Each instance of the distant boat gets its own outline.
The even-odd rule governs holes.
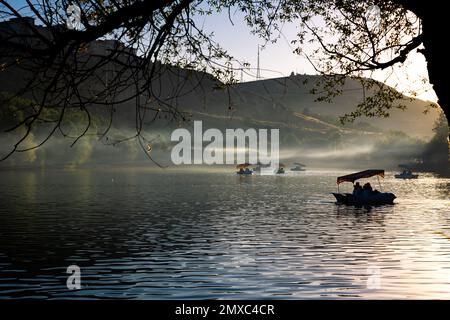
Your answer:
[[[418,179],[419,174],[413,174],[409,166],[405,165],[399,165],[399,167],[405,169],[401,172],[403,173],[396,174],[393,176],[397,179]]]
[[[306,165],[296,162],[297,163],[293,163],[294,167],[289,169],[291,170],[289,171],[305,171],[307,170],[303,167],[306,167]]]
[[[281,163],[280,162],[279,167],[276,173],[277,174],[285,174],[285,168],[284,170],[285,165]]]
[[[410,171],[406,171],[406,170],[401,173],[397,174],[394,175],[396,179],[418,179],[419,174],[414,174]]]
[[[253,175],[253,171],[251,169],[245,168],[247,169],[241,171],[235,172],[239,175]]]
[[[355,188],[355,191],[352,193],[332,193],[337,200],[337,204],[354,205],[378,205],[393,204],[393,202],[396,197],[393,193],[383,193],[378,191],[374,191],[367,189],[361,188],[359,189]],[[345,182],[350,182],[354,184],[357,180],[365,178],[369,178],[375,176],[384,178],[384,170],[366,170],[364,171],[358,172],[348,175],[342,176],[337,178],[338,189],[339,191],[339,184]]]
[[[236,166],[236,168],[239,170],[236,173],[239,175],[252,175],[254,171],[248,168],[250,165],[249,163],[244,163]]]

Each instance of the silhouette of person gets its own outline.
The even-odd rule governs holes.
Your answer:
[[[356,182],[354,186],[353,195],[358,195],[362,192],[362,188],[359,182]]]
[[[365,185],[364,183],[363,189],[364,195],[367,196],[371,194],[373,189],[372,190],[372,185],[371,187],[370,183],[366,183]]]

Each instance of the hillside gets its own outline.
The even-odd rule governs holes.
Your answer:
[[[158,65],[159,76],[152,83],[152,90],[157,99],[142,97],[139,101],[151,101],[140,105],[138,115],[135,100],[103,106],[91,106],[90,111],[96,125],[90,131],[91,136],[78,142],[78,152],[55,156],[54,146],[70,146],[71,139],[64,139],[57,133],[55,139],[27,161],[39,161],[39,152],[45,153],[46,162],[51,158],[62,163],[69,158],[82,158],[82,160],[69,160],[78,164],[94,161],[120,162],[125,161],[145,161],[145,155],[139,154],[141,148],[132,141],[116,145],[117,141],[136,135],[136,116],[143,118],[143,131],[148,140],[158,137],[153,154],[163,162],[169,162],[170,132],[179,126],[190,128],[193,122],[177,122],[165,113],[151,110],[170,106],[180,112],[191,115],[190,120],[202,120],[204,129],[213,127],[223,130],[230,128],[279,128],[282,153],[294,155],[284,157],[295,159],[300,151],[304,159],[310,158],[311,163],[327,165],[328,160],[347,165],[355,154],[365,155],[355,163],[362,165],[376,161],[384,161],[385,152],[390,152],[390,164],[406,161],[420,156],[420,142],[408,137],[430,138],[437,113],[434,109],[427,115],[422,114],[427,102],[416,99],[410,102],[407,111],[394,110],[389,119],[358,119],[354,124],[343,126],[338,122],[338,117],[354,109],[360,98],[360,93],[354,80],[348,80],[341,95],[331,103],[315,102],[316,96],[310,94],[311,87],[319,77],[299,75],[290,77],[241,83],[226,87],[209,74],[165,65]],[[0,74],[0,81],[3,92],[16,92],[28,76],[19,69],[11,69]],[[86,119],[73,113],[70,119],[62,126],[71,130],[71,136],[76,136],[84,127]],[[103,89],[103,83],[93,80],[82,88],[84,94],[90,96]],[[14,117],[7,117],[8,106],[2,105],[0,121],[5,128],[15,122]],[[97,71],[97,78],[105,78],[115,66],[105,66]],[[111,129],[100,141],[95,137],[106,129],[112,111],[113,117]],[[132,93],[132,85],[115,97],[118,101]],[[44,136],[46,129],[41,128],[32,138],[37,141]],[[1,139],[3,143],[11,143],[13,138],[9,136]],[[391,135],[391,131],[403,131],[406,135]],[[17,105],[14,110],[27,110],[24,106]],[[396,150],[388,150],[391,145]],[[31,101],[22,104],[32,105]],[[24,96],[25,100],[32,96]],[[112,151],[110,146],[116,146]]]
[[[303,112],[306,110],[313,114],[328,116],[336,118],[354,110],[357,104],[361,101],[362,95],[362,90],[360,84],[352,79],[348,79],[343,89],[343,94],[334,98],[333,103],[319,102],[313,101],[318,97],[309,93],[316,81],[319,80],[319,76],[298,75],[290,77],[243,83],[237,86],[238,90],[249,94],[261,96],[271,99],[296,112]],[[375,118],[362,118],[358,121],[368,122],[372,125],[385,131],[392,130],[397,130],[402,131],[412,136],[423,137],[428,137],[432,135],[432,130],[433,124],[438,116],[437,110],[432,110],[427,114],[422,113],[430,103],[419,99],[407,99],[403,102],[408,108],[404,111],[398,109],[392,110],[390,117],[385,119]]]
[[[316,81],[320,80],[320,76],[297,75],[289,77],[240,83],[231,86],[227,89],[221,86],[219,82],[209,76],[188,70],[183,70],[173,67],[166,67],[171,72],[165,72],[155,85],[156,91],[163,101],[174,106],[179,110],[195,114],[199,113],[225,117],[230,121],[239,118],[243,119],[268,120],[296,126],[301,126],[305,129],[314,129],[321,128],[325,130],[332,128],[342,130],[356,128],[360,128],[365,131],[370,127],[368,131],[387,132],[391,130],[402,131],[411,136],[426,139],[431,138],[433,125],[438,116],[438,110],[432,109],[426,114],[423,114],[430,102],[417,99],[406,99],[401,102],[407,106],[407,110],[392,109],[388,118],[366,118],[362,117],[356,120],[355,124],[348,124],[343,129],[338,120],[339,117],[354,110],[361,99],[361,87],[356,81],[349,79],[344,86],[342,95],[336,97],[331,103],[314,101],[318,98],[309,92]],[[117,107],[118,126],[124,122],[128,125],[135,122],[135,112],[129,109],[134,108],[133,103],[128,103]]]

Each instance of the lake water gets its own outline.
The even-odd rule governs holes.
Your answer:
[[[345,173],[310,171],[282,176],[259,176],[239,177],[230,172],[191,172],[111,169],[101,170],[0,172],[0,298],[111,298],[134,299],[194,299],[321,298],[325,299],[366,298],[450,298],[450,179],[440,179],[424,174],[417,180],[405,181],[392,179],[394,173],[388,173],[382,187],[397,194],[396,205],[367,208],[337,206],[330,192],[336,191],[336,176]],[[68,290],[66,269],[69,265],[78,265],[81,269],[81,290]]]

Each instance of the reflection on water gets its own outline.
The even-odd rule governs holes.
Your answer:
[[[86,171],[1,172],[0,190],[3,204],[0,211],[0,297],[71,298],[181,298],[387,298],[450,298],[450,181],[429,176],[413,181],[386,179],[382,189],[393,191],[398,197],[394,206],[358,208],[335,205],[331,193],[336,188],[335,177],[341,173],[307,172],[283,176],[256,176],[242,177],[224,173],[198,173],[131,171],[110,171],[96,172]],[[66,268],[73,263],[81,267],[82,290],[70,291],[66,288]]]

